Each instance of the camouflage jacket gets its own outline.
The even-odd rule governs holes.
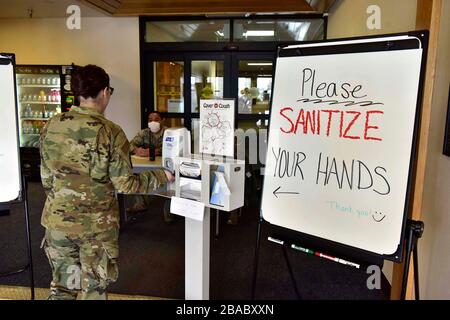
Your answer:
[[[132,151],[136,148],[140,147],[141,148],[149,148],[150,142],[158,149],[161,150],[162,148],[163,139],[164,131],[168,128],[164,126],[162,126],[160,131],[156,133],[152,133],[149,128],[144,129],[139,132],[130,142],[131,147],[131,151]]]
[[[41,177],[43,186],[47,193],[47,197],[43,211],[41,222],[44,227],[72,234],[94,233],[104,231],[119,227],[119,218],[118,205],[115,195],[115,190],[124,193],[148,193],[164,185],[168,181],[163,170],[146,171],[138,175],[133,173],[129,154],[130,150],[129,143],[122,129],[94,109],[74,106],[69,112],[56,115],[50,119],[42,131],[40,139],[41,169]]]

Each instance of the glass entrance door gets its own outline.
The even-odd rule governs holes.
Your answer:
[[[159,111],[165,120],[165,125],[169,127],[180,126],[186,126],[189,130],[192,125],[192,119],[199,118],[199,107],[200,99],[208,99],[228,97],[230,93],[229,74],[230,70],[229,55],[223,54],[206,54],[185,53],[177,56],[163,55],[151,56],[145,61],[146,65],[143,82],[144,86],[142,97],[143,104],[142,109],[143,126],[146,124],[146,115],[153,111]]]
[[[273,65],[272,61],[268,60],[238,60],[238,114],[268,114],[269,110],[269,105],[271,93]]]
[[[232,98],[236,99],[235,127],[246,131],[250,129],[258,130],[267,128],[270,111],[270,103],[275,54],[271,53],[240,53],[232,52],[210,53],[198,53],[187,52],[174,55],[158,55],[150,56],[146,63],[146,72],[144,76],[142,126],[146,125],[148,113],[154,110],[160,112],[164,119],[164,125],[171,127],[185,126],[192,132],[198,128],[199,122],[199,104],[201,99],[209,99]],[[197,150],[198,141],[193,140],[193,150]]]
[[[248,170],[252,170],[257,174],[265,163],[265,158],[267,142],[267,131],[270,114],[270,105],[272,93],[272,84],[274,72],[274,67],[275,55],[272,53],[232,53],[232,93],[237,102],[236,115],[236,153],[238,158],[245,159],[248,166]]]
[[[245,127],[250,123],[254,123],[253,127],[264,127],[267,121],[261,120],[268,120],[270,112],[270,104],[272,92],[272,82],[274,70],[274,64],[275,56],[271,53],[267,54],[255,53],[234,53],[232,57],[232,75],[233,95],[237,100],[237,111],[236,118],[238,121],[237,127]]]

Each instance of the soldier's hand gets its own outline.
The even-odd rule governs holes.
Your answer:
[[[148,157],[149,155],[149,149],[139,148],[141,147],[137,148],[136,147],[135,153],[137,156],[144,157]]]
[[[170,171],[166,170],[164,170],[165,173],[169,183],[171,183],[175,181],[175,177]]]

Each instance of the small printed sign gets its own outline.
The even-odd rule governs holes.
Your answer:
[[[188,218],[200,221],[203,221],[204,215],[204,210],[205,206],[204,203],[192,200],[177,197],[173,196],[171,199],[170,212]]]
[[[199,145],[201,153],[233,157],[234,155],[234,127],[235,99],[211,99],[209,100],[200,100],[200,136]]]

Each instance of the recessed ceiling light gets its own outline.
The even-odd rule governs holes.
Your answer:
[[[249,66],[272,66],[272,62],[250,62],[246,64]]]
[[[243,34],[245,37],[254,36],[274,36],[274,30],[248,30]]]

